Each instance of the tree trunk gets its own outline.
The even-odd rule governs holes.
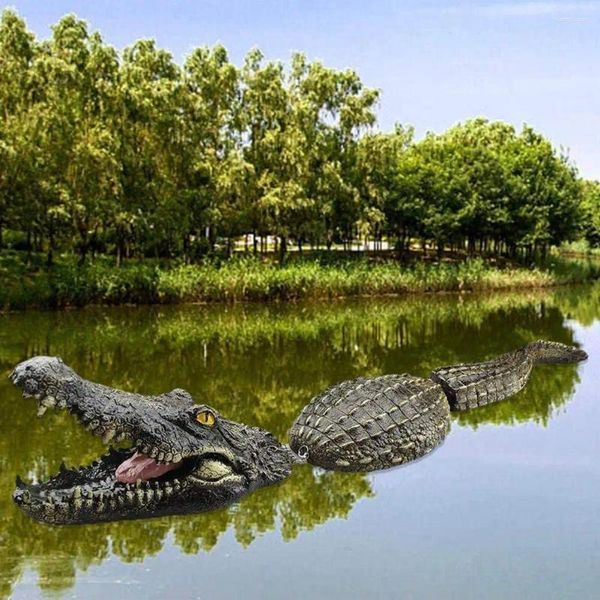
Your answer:
[[[46,263],[47,269],[51,268],[53,264],[53,258],[55,241],[54,240],[54,232],[52,228],[50,228],[48,242],[48,248],[47,252]]]
[[[281,266],[284,262],[287,249],[287,240],[286,236],[280,236],[279,253],[279,263]]]
[[[78,266],[82,267],[85,263],[85,262],[87,255],[88,248],[87,245],[87,240],[86,242],[82,242],[80,246],[79,253]]]
[[[405,241],[404,236],[400,236],[397,240],[395,245],[395,249],[398,260],[403,261],[405,252]]]
[[[31,230],[29,228],[27,231],[27,267],[31,267],[32,251]]]

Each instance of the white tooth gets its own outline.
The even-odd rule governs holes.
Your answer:
[[[135,496],[134,492],[129,490],[126,492],[126,496],[130,503],[132,503]]]
[[[74,489],[73,496],[75,498],[80,498],[81,496],[81,488],[82,487],[78,486]]]
[[[40,417],[44,415],[47,410],[47,407],[42,405],[41,404],[38,408],[37,412],[37,416]]]
[[[150,502],[152,500],[154,493],[154,492],[152,489],[148,488],[146,492],[148,502]]]
[[[143,490],[139,489],[138,489],[136,493],[136,497],[139,505],[142,506],[144,503],[144,494]]]
[[[175,454],[173,457],[173,462],[175,462],[176,463],[181,461],[182,459],[182,455],[180,454]]]
[[[116,431],[113,429],[108,429],[104,434],[102,439],[104,444],[108,444],[114,438]]]
[[[135,483],[136,490],[140,488],[142,483],[141,479],[137,479]]]
[[[157,458],[158,461],[163,461],[165,457],[165,456],[164,452],[159,452]]]
[[[56,402],[55,398],[51,396],[47,396],[41,400],[41,404],[44,406],[51,407],[55,406]]]
[[[173,454],[171,453],[165,453],[164,458],[165,461],[168,462],[172,462],[173,458]]]
[[[57,402],[58,409],[59,408],[64,408],[67,406],[66,401],[64,398],[60,398]]]

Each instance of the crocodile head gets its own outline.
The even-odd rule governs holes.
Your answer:
[[[93,433],[102,437],[105,442],[130,440],[131,448],[112,450],[89,465],[75,469],[61,468],[60,472],[46,481],[25,484],[19,477],[13,497],[18,506],[35,519],[50,523],[85,523],[204,511],[228,505],[254,489],[280,481],[289,475],[294,455],[269,432],[225,419],[209,406],[195,404],[188,392],[176,390],[157,396],[145,396],[114,389],[82,379],[58,357],[35,357],[17,365],[10,377],[22,390],[24,396],[37,398],[40,417],[49,407],[68,410]]]

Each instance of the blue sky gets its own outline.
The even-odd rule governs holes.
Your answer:
[[[15,7],[38,36],[48,37],[51,25],[67,12],[74,12],[103,34],[104,39],[120,49],[140,37],[154,37],[161,47],[168,48],[179,62],[195,46],[221,42],[227,47],[234,62],[240,64],[247,50],[258,45],[268,58],[286,60],[295,49],[336,68],[354,67],[365,83],[383,92],[378,110],[380,127],[388,130],[396,121],[414,125],[419,136],[428,130],[441,131],[459,121],[476,116],[505,120],[519,127],[526,121],[547,136],[557,145],[566,148],[584,176],[600,179],[600,1],[413,1],[305,0],[301,1],[153,0],[71,0],[13,1],[3,5]]]

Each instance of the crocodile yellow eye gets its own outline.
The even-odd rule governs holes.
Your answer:
[[[207,410],[199,411],[196,416],[196,420],[201,424],[210,427],[214,426],[215,422],[215,416],[212,412]]]

